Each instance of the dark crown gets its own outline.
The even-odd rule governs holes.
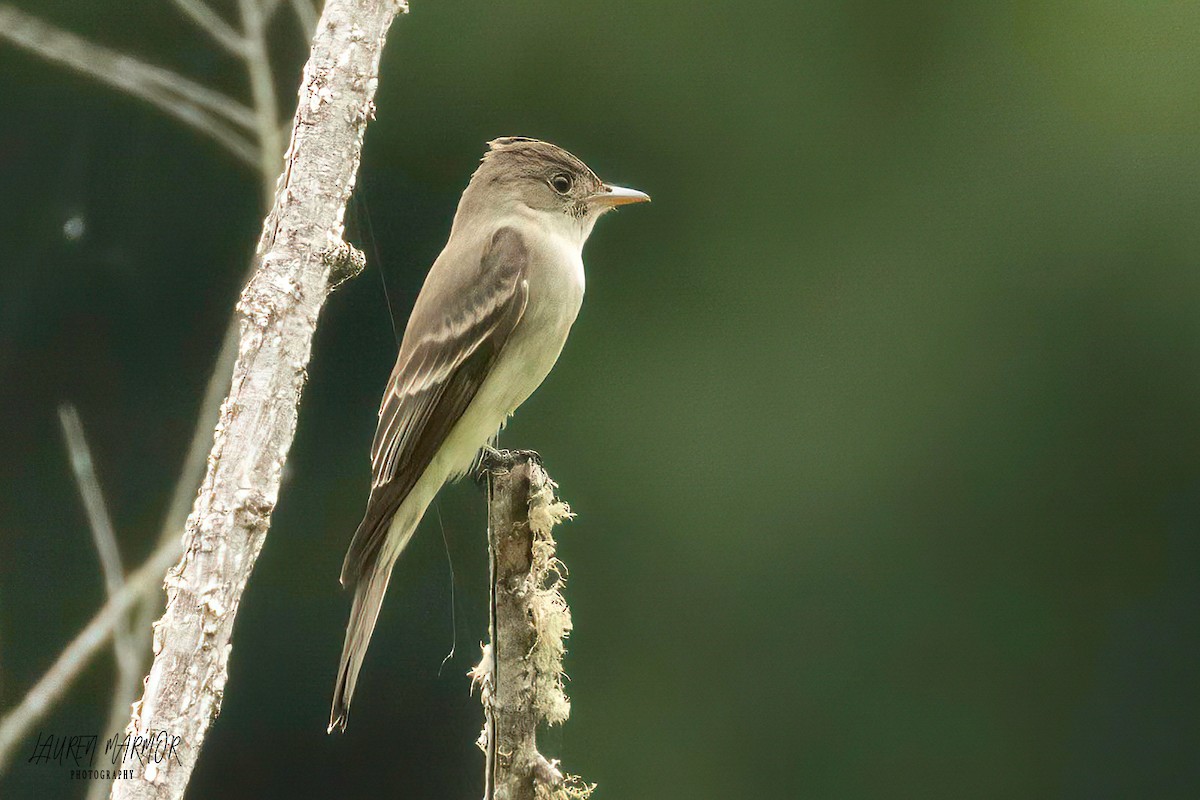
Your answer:
[[[549,167],[556,167],[591,180],[598,186],[602,181],[581,160],[562,148],[550,143],[528,137],[510,136],[494,139],[488,143],[489,150],[484,156],[482,161],[485,165],[493,161],[502,161],[505,167],[513,168],[519,173],[527,174],[540,172]]]

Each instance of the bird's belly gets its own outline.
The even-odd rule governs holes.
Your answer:
[[[475,397],[449,435],[446,444],[438,453],[438,471],[447,476],[461,475],[470,467],[479,448],[488,442],[506,420],[539,386],[557,361],[579,308],[580,303],[572,298],[568,302],[534,303],[546,299],[538,296],[531,290],[530,305]]]
[[[496,392],[496,399],[508,417],[539,386],[557,361],[581,306],[584,291],[582,262],[577,251],[556,242],[545,247],[551,253],[545,260],[531,264],[529,280],[529,298],[525,311],[492,374],[483,388]]]

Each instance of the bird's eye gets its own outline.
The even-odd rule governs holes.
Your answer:
[[[553,176],[550,180],[550,185],[558,194],[565,194],[570,191],[572,184],[570,176],[564,173],[560,173]]]

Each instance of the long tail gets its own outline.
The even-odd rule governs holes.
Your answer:
[[[395,562],[407,545],[431,500],[442,482],[436,475],[423,477],[390,520],[381,522],[386,527],[381,546],[370,555],[355,576],[355,593],[335,686],[328,732],[345,731],[349,708],[354,692],[357,678],[372,636]],[[364,525],[372,524],[364,519]]]
[[[333,697],[328,733],[336,730],[345,731],[349,708],[360,669],[367,650],[390,579],[394,559],[382,559],[377,561],[369,576],[357,583]]]

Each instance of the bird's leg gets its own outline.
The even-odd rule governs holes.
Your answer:
[[[511,467],[511,462],[506,462],[502,452],[489,443],[482,446],[476,459],[473,471],[473,477],[476,483],[482,487],[486,485],[487,476],[506,467]]]

